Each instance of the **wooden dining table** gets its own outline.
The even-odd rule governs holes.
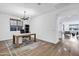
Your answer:
[[[36,42],[36,34],[34,33],[23,33],[21,34],[14,34],[13,37],[13,44],[17,45],[16,46],[16,47],[20,47],[19,41],[19,37],[23,37],[21,38],[25,37],[29,37],[29,40],[31,40],[31,36],[35,37],[34,38],[34,42]]]

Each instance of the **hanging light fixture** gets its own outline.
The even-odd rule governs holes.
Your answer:
[[[24,16],[20,19],[24,20],[28,20],[29,18],[30,17],[26,17],[26,11],[24,11]]]

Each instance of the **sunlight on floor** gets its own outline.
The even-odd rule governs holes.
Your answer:
[[[71,39],[65,40],[67,39],[63,40],[63,50],[68,52],[72,55],[79,55],[79,41],[75,36],[73,37],[69,38]]]

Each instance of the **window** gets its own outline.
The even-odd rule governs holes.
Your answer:
[[[69,30],[72,32],[79,32],[79,24],[69,24]]]
[[[21,30],[23,26],[23,22],[20,20],[15,19],[11,18],[10,19],[10,31],[17,31]]]

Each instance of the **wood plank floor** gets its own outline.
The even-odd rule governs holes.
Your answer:
[[[0,56],[7,56],[5,55],[10,56],[9,50],[8,49],[6,45],[5,46],[5,42],[1,41],[0,44]]]
[[[67,41],[67,40],[66,41],[60,41],[57,44],[49,43],[49,42],[41,41],[41,43],[45,43],[38,46],[38,47],[35,48],[36,49],[28,50],[28,51],[27,50],[23,52],[23,51],[22,52],[18,52],[18,55],[20,55],[20,56],[79,56],[79,51],[78,51],[79,49],[77,48],[77,49],[74,49],[76,47],[72,46],[72,43],[70,41]],[[7,56],[7,55],[10,55],[9,51],[8,51],[8,48],[6,46],[4,42],[0,42],[0,55],[3,55],[3,56],[6,55]],[[73,43],[74,45],[75,43]],[[66,43],[68,43],[66,44]],[[69,46],[69,45],[71,45]],[[71,46],[71,47],[70,47]],[[19,49],[19,48],[18,49]],[[16,56],[17,56],[17,55]]]

